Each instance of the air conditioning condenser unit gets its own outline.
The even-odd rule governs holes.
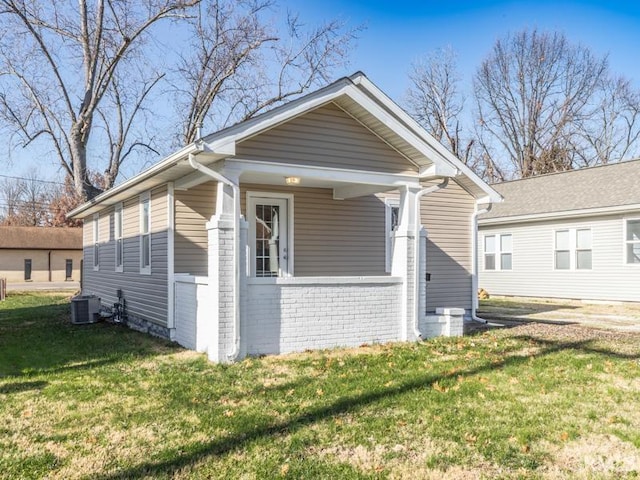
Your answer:
[[[94,295],[79,295],[71,299],[71,324],[87,324],[94,323],[99,321],[99,314],[101,303],[100,298]]]

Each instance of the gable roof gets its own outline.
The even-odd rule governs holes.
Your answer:
[[[31,249],[54,250],[72,250],[76,249],[81,250],[83,247],[83,237],[82,228],[29,227],[3,226],[0,229],[0,249]]]
[[[640,208],[640,159],[633,160],[522,179],[492,185],[505,199],[504,203],[497,204],[486,214],[481,215],[479,223],[483,224],[560,216],[596,214],[608,210],[628,210]]]
[[[402,153],[414,163],[422,176],[451,176],[473,196],[486,202],[498,202],[502,198],[472,171],[431,136],[414,120],[362,74],[358,72],[349,77],[344,77],[320,89],[247,120],[204,137],[186,146],[134,177],[103,193],[69,213],[70,218],[83,218],[106,206],[111,205],[156,186],[185,176],[194,171],[184,160],[191,154],[206,153],[206,161],[200,162],[206,165],[225,158],[234,158],[236,144],[327,104],[334,103],[392,147]]]

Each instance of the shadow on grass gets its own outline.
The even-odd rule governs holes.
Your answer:
[[[170,476],[185,467],[196,464],[209,457],[220,456],[245,448],[254,442],[264,438],[278,438],[296,431],[306,426],[369,406],[381,400],[396,397],[419,390],[432,388],[436,382],[444,382],[462,377],[468,377],[484,373],[491,370],[512,366],[516,366],[529,361],[530,356],[521,356],[512,350],[501,362],[488,362],[476,367],[440,375],[423,375],[399,385],[386,387],[360,394],[340,398],[328,405],[311,408],[287,420],[264,425],[258,425],[249,430],[235,433],[209,442],[182,446],[163,452],[163,456],[174,456],[167,460],[151,461],[115,472],[92,477],[101,480],[110,480],[160,476]],[[543,349],[535,353],[536,358],[566,350],[571,350],[602,355],[609,355],[624,358],[640,358],[640,354],[630,355],[591,347],[592,340],[573,342],[557,342],[542,340],[537,337],[518,337],[538,345]]]
[[[478,311],[486,315],[493,313],[507,315],[530,315],[540,313],[544,313],[556,311],[563,311],[574,310],[578,308],[577,306],[560,303],[526,302],[511,300],[489,299],[487,300],[481,300]]]
[[[45,381],[23,381],[21,382],[14,382],[5,384],[0,386],[0,394],[13,394],[27,391],[36,390],[41,390],[49,384]]]
[[[65,296],[26,295],[8,297],[8,302],[0,307],[0,379],[4,377],[18,377],[94,368],[116,362],[126,356],[152,356],[164,351],[178,349],[169,344],[120,326],[103,323],[87,325],[72,325],[70,321],[70,305]]]

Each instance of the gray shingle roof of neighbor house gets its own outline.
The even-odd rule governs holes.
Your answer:
[[[32,249],[55,250],[69,250],[82,249],[83,245],[82,228],[28,227],[4,226],[0,228],[0,249]]]
[[[503,218],[539,215],[549,215],[554,213],[602,209],[603,208],[640,205],[640,159],[628,161],[522,179],[491,185],[494,189],[504,197],[504,202],[497,204],[487,213],[480,216],[480,224],[484,220]]]

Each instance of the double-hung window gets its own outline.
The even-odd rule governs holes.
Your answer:
[[[400,213],[399,200],[395,199],[387,199],[385,203],[385,230],[386,234],[385,243],[386,258],[385,267],[386,272],[391,272],[392,266],[393,249],[395,232],[399,224],[399,215]]]
[[[146,192],[139,197],[140,221],[140,274],[151,274],[151,209],[150,196],[149,192]]]
[[[625,237],[625,250],[626,264],[632,264],[636,265],[640,264],[640,219],[627,219],[625,225],[626,232]]]
[[[121,202],[115,206],[114,217],[114,226],[115,248],[115,272],[123,272],[124,257],[123,242],[123,204]]]
[[[569,229],[555,230],[554,265],[555,270],[588,270],[592,269],[592,232],[590,228],[580,228],[574,229]]]
[[[93,269],[98,271],[99,267],[99,249],[100,251],[99,244],[99,214],[94,214],[93,217],[92,227],[93,233]]]
[[[512,270],[512,257],[513,253],[512,248],[512,234],[502,234],[498,235],[485,235],[484,240],[484,270]]]

